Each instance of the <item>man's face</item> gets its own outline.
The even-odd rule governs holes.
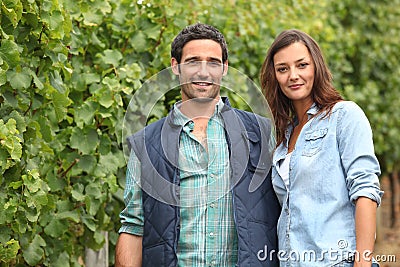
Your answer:
[[[213,100],[214,99],[219,99],[220,91],[220,86],[222,78],[227,73],[228,62],[222,63],[222,49],[218,42],[207,39],[201,39],[199,40],[193,40],[189,42],[183,47],[181,61],[180,63],[174,58],[171,59],[171,63],[174,74],[179,75],[182,95],[182,101],[198,98]]]

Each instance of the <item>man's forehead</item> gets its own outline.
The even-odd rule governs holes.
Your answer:
[[[222,57],[222,49],[219,43],[210,39],[201,39],[197,40],[194,40],[190,41],[184,45],[182,52],[182,58],[196,57],[209,58],[207,57],[221,59]]]

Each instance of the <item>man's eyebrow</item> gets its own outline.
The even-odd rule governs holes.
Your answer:
[[[184,62],[193,61],[191,60],[196,60],[200,61],[201,60],[200,57],[196,56],[192,56],[192,57],[185,58]],[[208,61],[215,61],[221,63],[222,63],[222,60],[219,58],[213,57],[209,57],[205,60]]]

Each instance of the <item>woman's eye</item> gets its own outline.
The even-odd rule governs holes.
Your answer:
[[[304,68],[310,64],[306,63],[300,63],[299,66],[300,68]]]
[[[281,73],[286,71],[288,69],[285,67],[280,67],[282,68],[277,68],[276,71]]]

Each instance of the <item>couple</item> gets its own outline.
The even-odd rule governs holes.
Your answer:
[[[171,65],[173,73],[180,78],[182,101],[176,103],[168,116],[151,124],[127,139],[131,149],[124,194],[126,207],[120,214],[122,226],[116,248],[116,266],[251,266],[371,266],[376,224],[375,215],[382,196],[379,186],[380,167],[374,153],[371,128],[365,114],[355,103],[343,100],[332,84],[332,77],[317,43],[308,35],[298,30],[286,30],[277,37],[269,49],[261,70],[261,86],[274,116],[277,142],[275,150],[269,152],[271,121],[255,114],[232,108],[227,98],[220,96],[220,82],[228,69],[228,49],[223,35],[212,26],[198,23],[187,27],[178,34],[171,45]],[[160,189],[154,194],[142,189],[161,180],[169,186]],[[262,176],[262,183],[254,190],[248,190],[254,176]],[[177,199],[178,206],[162,200],[162,194]],[[273,152],[271,170],[268,155]]]

